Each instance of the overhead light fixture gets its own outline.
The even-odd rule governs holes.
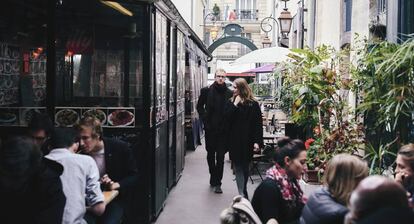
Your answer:
[[[112,1],[108,1],[102,0],[100,2],[112,8],[125,15],[129,16],[133,16],[133,13],[127,9],[117,2]]]

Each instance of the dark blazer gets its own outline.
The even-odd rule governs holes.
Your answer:
[[[232,102],[228,101],[226,105],[225,117],[229,124],[229,127],[227,133],[227,145],[229,149],[230,154],[230,158],[233,162],[240,163],[250,162],[252,160],[254,143],[258,143],[261,147],[263,144],[263,136],[262,117],[260,107],[257,101],[252,102],[240,103],[236,106]]]
[[[302,212],[301,220],[301,224],[341,224],[344,222],[344,218],[348,211],[347,207],[335,201],[335,200],[326,188],[322,188],[317,190],[311,195],[306,204]]]
[[[120,194],[124,188],[129,188],[138,185],[138,174],[136,162],[135,158],[132,153],[128,146],[128,144],[122,141],[110,138],[103,138],[104,145],[105,161],[105,166],[106,172],[111,179],[116,182],[120,183]]]

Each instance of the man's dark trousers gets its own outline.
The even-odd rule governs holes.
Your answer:
[[[206,130],[205,136],[207,155],[207,159],[209,168],[210,176],[210,186],[221,186],[221,181],[223,177],[224,157],[226,152],[225,148],[225,144],[224,133],[222,134],[211,132]]]

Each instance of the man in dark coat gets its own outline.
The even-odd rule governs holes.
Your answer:
[[[228,89],[225,83],[226,74],[223,69],[218,69],[215,74],[215,82],[209,87],[202,88],[197,105],[197,110],[204,125],[207,156],[207,161],[209,166],[210,178],[210,186],[214,188],[214,193],[222,193],[221,182],[223,176],[224,156],[226,152],[226,143],[225,134],[227,125],[226,124],[227,121],[224,118],[224,108],[226,103],[232,95],[232,91]]]
[[[105,212],[101,218],[106,223],[119,223],[128,207],[130,205],[128,195],[133,188],[137,186],[138,182],[138,178],[136,162],[132,153],[127,143],[117,140],[103,137],[102,128],[98,119],[91,117],[86,117],[81,120],[77,126],[81,140],[81,149],[83,153],[91,156],[97,164],[101,179],[100,179],[103,190],[118,190],[120,195],[113,201],[107,205]]]

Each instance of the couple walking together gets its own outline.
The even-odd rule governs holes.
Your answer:
[[[258,103],[254,98],[252,92],[245,79],[240,78],[233,81],[233,92],[227,88],[225,82],[226,74],[224,70],[218,69],[215,74],[215,81],[211,86],[202,88],[201,92],[197,105],[197,110],[204,125],[207,155],[207,159],[210,175],[210,184],[214,189],[214,193],[222,193],[221,187],[223,174],[224,160],[225,153],[229,151],[231,160],[235,171],[237,185],[240,196],[241,195],[248,199],[247,189],[246,187],[249,175],[249,165],[253,156],[254,151],[258,151],[263,143],[263,138],[262,119],[260,107]]]

